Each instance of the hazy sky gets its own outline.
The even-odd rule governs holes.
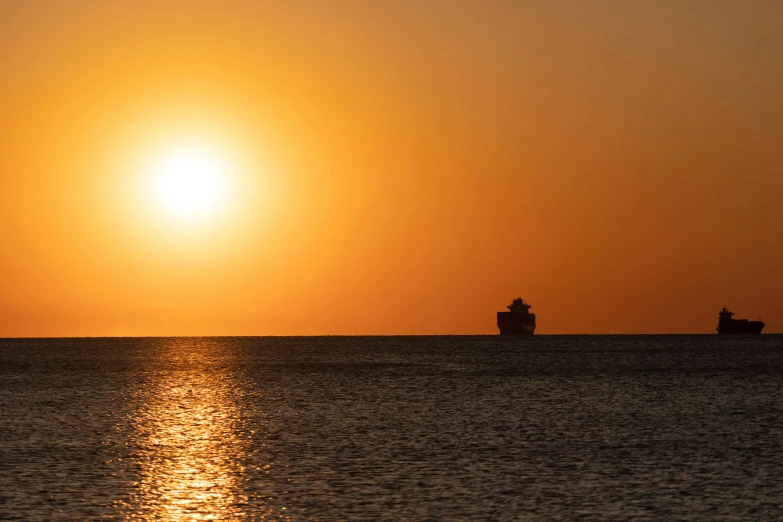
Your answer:
[[[339,1],[335,2],[3,0],[0,4],[0,336],[412,334],[496,333],[495,315],[517,295],[529,300],[538,316],[538,333],[714,332],[718,311],[725,303],[743,317],[765,319],[767,332],[783,332],[783,3],[776,1]],[[215,159],[217,178],[229,195],[211,213],[178,220],[152,186],[174,150]],[[188,187],[173,196],[188,204]]]

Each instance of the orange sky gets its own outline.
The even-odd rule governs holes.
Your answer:
[[[726,303],[742,317],[765,319],[767,333],[783,331],[783,4],[771,1],[596,2],[455,2],[62,1],[5,0],[0,11],[0,336],[424,334],[496,333],[495,316],[517,294],[532,303],[540,333],[714,333],[719,308]],[[195,137],[217,147],[233,160],[235,198],[219,217],[188,224],[174,223],[138,188],[152,156],[176,139]]]

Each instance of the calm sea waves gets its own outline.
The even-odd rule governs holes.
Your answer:
[[[511,339],[496,337],[152,338],[0,340],[0,520],[375,520],[779,520],[783,518],[783,336],[725,337],[713,336],[540,336]]]

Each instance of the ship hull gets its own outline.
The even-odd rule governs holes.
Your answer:
[[[760,334],[765,325],[762,321],[733,320],[727,321],[721,321],[717,328],[717,332],[722,335]]]
[[[522,314],[510,312],[497,312],[497,325],[501,335],[532,335],[535,330],[535,314]]]

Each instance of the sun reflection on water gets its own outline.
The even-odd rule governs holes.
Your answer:
[[[131,420],[135,439],[131,444],[136,447],[133,456],[140,478],[124,509],[127,519],[158,520],[266,520],[272,514],[248,498],[244,484],[247,458],[250,443],[243,435],[241,404],[242,389],[236,381],[236,375],[225,366],[225,348],[218,342],[187,350],[178,350],[179,340],[161,350],[153,364],[152,378],[144,385]]]

